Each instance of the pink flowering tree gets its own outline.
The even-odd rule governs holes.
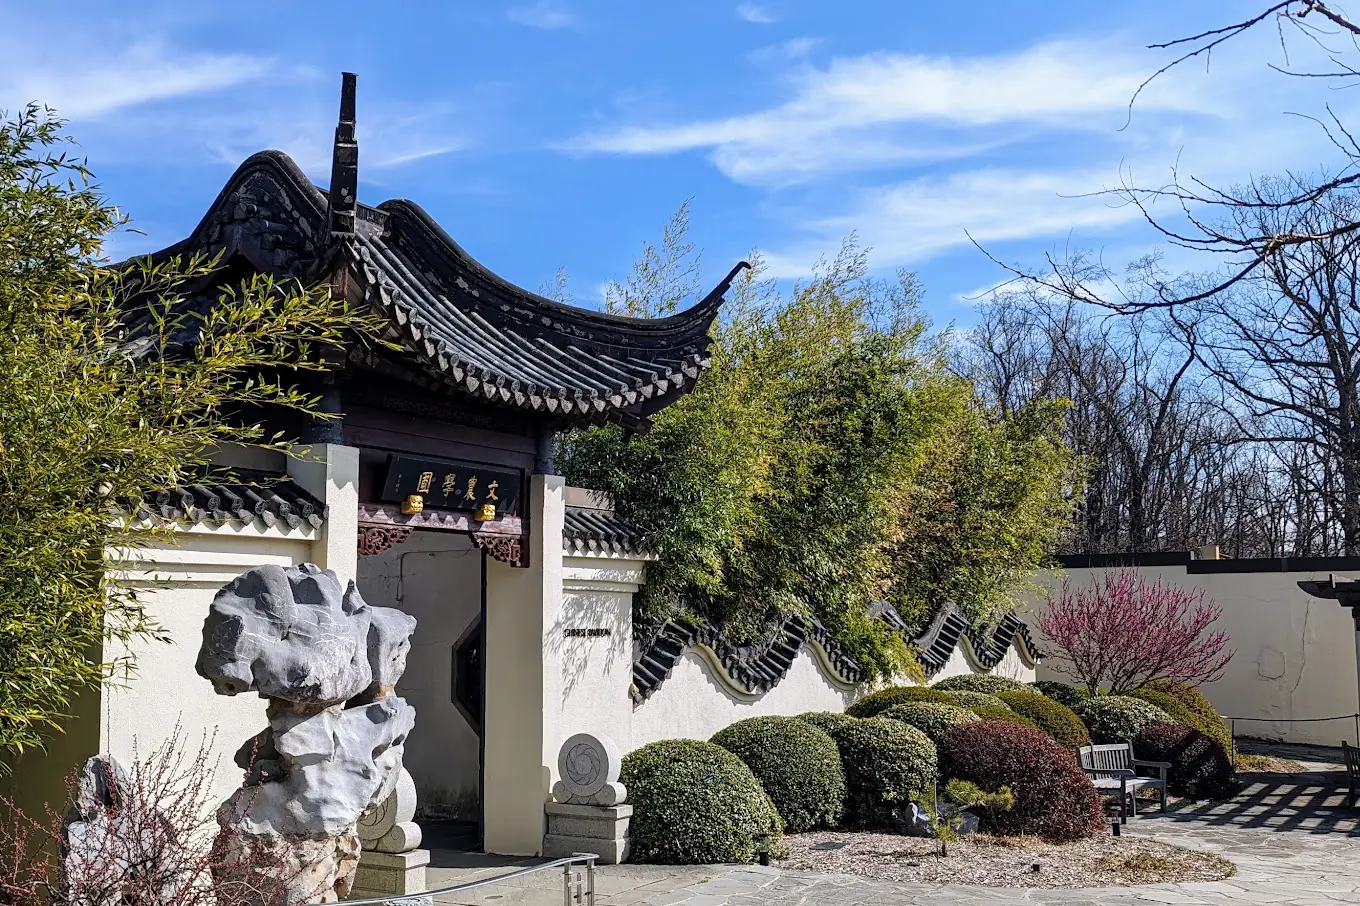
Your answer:
[[[1228,636],[1223,631],[1209,629],[1223,611],[1218,605],[1204,600],[1203,592],[1141,579],[1133,570],[1107,572],[1094,586],[1074,588],[1065,583],[1060,598],[1052,604],[1039,624],[1042,632],[1066,660],[1054,668],[1075,678],[1093,693],[1103,688],[1114,694],[1121,694],[1160,679],[1196,685],[1219,678],[1234,652],[1227,649]]]

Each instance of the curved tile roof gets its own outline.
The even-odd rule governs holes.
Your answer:
[[[747,263],[741,261],[711,292],[689,309],[663,319],[621,317],[564,305],[515,286],[477,262],[412,201],[392,200],[375,207],[358,206],[354,232],[332,239],[327,233],[327,193],[312,184],[286,154],[266,150],[242,162],[190,237],[152,256],[157,260],[200,252],[247,260],[256,270],[314,281],[347,269],[359,290],[389,321],[389,336],[401,349],[397,356],[441,385],[483,401],[544,414],[565,426],[615,421],[636,429],[646,429],[649,416],[688,391],[709,363],[709,331],[728,288]],[[184,305],[200,312],[217,300],[217,289],[208,286]],[[361,362],[367,353],[354,351]]]
[[[796,616],[788,618],[766,642],[740,647],[727,640],[721,631],[709,625],[680,620],[667,621],[652,637],[635,645],[631,695],[636,705],[646,700],[666,681],[688,647],[706,646],[712,649],[730,681],[751,695],[761,695],[773,688],[789,671],[801,645],[817,645],[838,680],[852,685],[861,682],[866,674],[819,622]],[[1014,612],[1007,612],[989,635],[972,628],[954,604],[942,606],[925,632],[910,642],[919,649],[918,660],[929,676],[943,668],[961,642],[969,665],[986,671],[995,667],[1013,645],[1032,662],[1040,657],[1027,626]],[[908,625],[891,605],[880,601],[870,606],[869,615],[901,633],[908,632]]]
[[[647,549],[644,532],[640,527],[609,510],[568,506],[565,509],[563,533],[564,546],[569,553],[645,553]]]
[[[258,522],[267,528],[280,524],[294,529],[305,524],[318,529],[328,517],[328,508],[323,502],[290,481],[282,480],[268,484],[240,481],[227,483],[211,482],[181,486],[148,496],[139,508],[138,514],[143,517],[155,517],[179,523],[198,524],[209,522],[221,524],[233,523],[248,525]]]

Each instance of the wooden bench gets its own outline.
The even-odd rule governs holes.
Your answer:
[[[1101,795],[1118,795],[1120,804],[1120,821],[1125,824],[1129,815],[1137,816],[1136,793],[1141,789],[1152,789],[1158,792],[1161,812],[1167,811],[1166,781],[1170,767],[1170,763],[1146,761],[1134,758],[1131,743],[1082,746],[1078,751],[1078,763]],[[1138,776],[1137,768],[1155,771],[1157,776]]]
[[[1351,807],[1355,807],[1360,799],[1360,748],[1350,746],[1347,742],[1342,740],[1343,759],[1346,770],[1348,785],[1348,802]]]

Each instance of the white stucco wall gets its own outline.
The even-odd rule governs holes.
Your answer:
[[[1000,661],[991,670],[984,670],[974,660],[970,659],[966,641],[961,640],[942,669],[929,679],[932,683],[950,677],[968,674],[985,673],[1016,679],[1022,682],[1033,682],[1036,678],[1036,667],[1021,657],[1015,644],[1010,647]]]
[[[710,656],[701,649],[691,648],[686,651],[668,679],[633,712],[632,749],[665,738],[708,739],[719,730],[737,721],[754,716],[779,715],[790,716],[810,711],[843,711],[857,696],[855,688],[831,679],[808,646],[804,644],[787,675],[764,696],[750,696],[736,690],[710,662]]]
[[[245,570],[262,564],[296,565],[310,560],[317,535],[311,527],[290,529],[232,526],[194,526],[176,532],[176,544],[139,550],[123,575],[135,588],[150,617],[168,633],[169,643],[139,639],[130,651],[136,657],[136,671],[129,680],[105,686],[99,709],[100,751],[110,752],[126,762],[151,753],[179,726],[185,751],[193,755],[201,742],[208,742],[207,768],[213,770],[212,799],[216,803],[240,786],[242,772],[232,761],[237,749],[266,726],[264,701],[254,695],[216,696],[210,683],[195,673],[203,623],[214,595],[229,580]],[[110,649],[105,658],[117,657],[127,649]]]
[[[483,839],[486,851],[510,855],[538,855],[542,850],[544,830],[544,804],[548,801],[552,782],[550,766],[556,762],[563,683],[554,636],[562,605],[564,480],[558,476],[534,475],[531,481],[527,515],[531,527],[527,568],[515,568],[488,558],[485,642],[486,707],[484,737]]]
[[[562,694],[551,751],[557,751],[567,738],[581,731],[607,735],[628,752],[633,734],[633,709],[629,693],[632,671],[632,597],[644,580],[646,561],[632,556],[611,554],[567,555],[563,561],[563,606],[550,635],[545,658],[557,663]],[[568,630],[607,630],[608,636],[568,636]],[[549,766],[555,772],[555,760]]]
[[[1338,746],[1341,740],[1358,743],[1353,715],[1360,709],[1357,692],[1356,633],[1349,611],[1330,601],[1311,597],[1298,588],[1299,580],[1326,579],[1326,574],[1306,572],[1192,573],[1183,567],[1139,567],[1139,572],[1150,581],[1160,577],[1166,582],[1201,590],[1224,609],[1217,626],[1226,631],[1236,652],[1222,678],[1201,689],[1223,715],[1254,719],[1236,721],[1237,734]],[[1056,596],[1064,578],[1074,585],[1091,585],[1105,570],[1073,569],[1063,575],[1049,574],[1041,580]],[[1039,665],[1038,678],[1066,680],[1054,658]],[[1335,721],[1288,723],[1286,719],[1330,717],[1345,716]],[[1041,612],[1045,601],[1037,598],[1030,607]]]
[[[474,821],[480,813],[480,738],[455,704],[453,696],[453,648],[480,617],[483,554],[466,535],[418,530],[402,543],[381,554],[358,560],[358,582],[361,593],[369,605],[399,608],[417,619],[406,670],[396,689],[416,711],[416,729],[406,743],[404,763],[416,785],[420,807],[430,814],[454,814]]]

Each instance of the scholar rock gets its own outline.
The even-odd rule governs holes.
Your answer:
[[[391,797],[399,782],[405,741],[414,726],[415,710],[393,692],[405,666],[415,619],[395,609],[367,606],[352,582],[344,591],[334,573],[309,564],[298,567],[261,566],[246,572],[219,591],[205,623],[197,670],[223,695],[254,691],[268,699],[268,727],[240,747],[235,760],[247,772],[245,785],[218,808],[219,846],[229,855],[227,866],[214,871],[217,883],[247,890],[266,883],[283,884],[289,903],[331,902],[348,896],[360,856],[359,818]],[[247,906],[268,903],[271,898],[251,893],[240,901]],[[412,823],[402,839],[420,839]]]
[[[253,785],[242,787],[219,808],[219,822],[251,835],[277,834],[287,836],[334,835],[352,832],[361,813],[390,794],[400,772],[404,743],[414,724],[414,710],[402,698],[394,697],[348,710],[336,706],[314,715],[284,715],[273,718],[268,734],[267,752],[273,769]]]
[[[335,574],[309,563],[298,567],[260,566],[243,573],[217,593],[203,628],[203,640],[196,667],[198,673],[212,682],[217,693],[231,696],[254,690],[265,697],[323,705],[342,703],[368,689],[373,679],[369,648],[369,632],[372,615],[353,583],[343,590]]]

